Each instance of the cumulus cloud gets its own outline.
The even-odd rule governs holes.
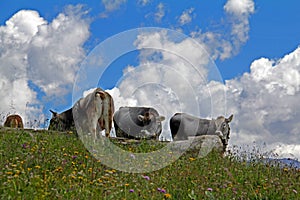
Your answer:
[[[214,89],[214,82],[207,84],[207,79],[219,81],[220,79],[219,74],[214,74],[216,69],[209,57],[206,51],[201,45],[191,38],[185,37],[182,35],[173,35],[166,31],[157,31],[155,32],[141,32],[137,37],[134,43],[137,49],[141,49],[139,56],[139,65],[135,66],[130,66],[124,70],[124,74],[121,80],[115,89],[120,93],[116,99],[117,102],[119,98],[125,99],[136,99],[135,105],[140,106],[148,106],[156,108],[160,114],[165,116],[168,119],[177,112],[187,112],[198,116],[200,112],[202,116],[208,117],[221,110],[212,110],[213,104],[210,97],[206,96],[210,94],[210,89]],[[169,129],[168,120],[164,122],[164,135],[165,139],[170,137],[168,129]],[[198,105],[200,101],[202,105]]]
[[[210,67],[209,56],[204,49],[196,45],[190,37],[174,41],[166,31],[151,33],[141,33],[135,42],[136,47],[140,50],[140,64],[136,66],[129,66],[129,70],[125,70],[124,78],[117,87],[118,95],[122,97],[124,103],[127,98],[137,99],[133,105],[144,106],[152,106],[169,119],[175,112],[185,112],[205,118],[216,117],[220,115],[234,115],[234,119],[231,124],[231,137],[230,144],[240,145],[245,144],[250,144],[254,141],[259,142],[264,142],[269,146],[268,150],[272,150],[282,156],[292,153],[296,158],[300,140],[299,129],[300,108],[298,101],[300,97],[300,47],[280,59],[261,58],[253,61],[250,67],[250,72],[244,74],[240,77],[223,82],[219,79],[213,80],[214,68]],[[168,120],[164,123],[164,136],[168,136]],[[278,143],[287,148],[285,151],[277,145]]]
[[[50,23],[41,17],[38,12],[30,10],[22,10],[18,12],[7,21],[4,25],[0,27],[0,71],[1,81],[0,88],[2,92],[0,95],[0,110],[5,115],[9,113],[17,113],[21,115],[25,118],[25,126],[28,126],[29,121],[37,120],[41,121],[45,120],[42,111],[44,107],[38,99],[37,94],[38,89],[45,100],[54,99],[65,95],[70,88],[78,65],[85,53],[82,47],[89,35],[89,22],[83,16],[84,12],[81,6],[66,7],[65,12],[60,14]]]
[[[191,22],[193,17],[192,14],[194,10],[194,8],[189,8],[191,9],[188,9],[184,11],[183,12],[179,18],[178,21],[180,24],[180,25],[184,25],[189,23]]]
[[[44,92],[50,96],[56,97],[67,93],[72,85],[79,64],[85,56],[85,52],[82,46],[89,36],[89,23],[83,16],[82,8],[80,6],[76,7],[71,7],[67,8],[65,13],[59,14],[51,23],[42,25],[38,27],[38,31],[34,36],[31,41],[28,48],[28,73],[29,79],[33,81],[33,83],[39,86]]]
[[[218,98],[220,92],[226,90],[227,113],[234,114],[234,119],[231,126],[232,131],[231,144],[240,144],[250,143],[254,141],[263,142],[270,146],[270,151],[273,147],[275,153],[282,155],[293,152],[295,156],[299,155],[296,150],[299,148],[300,137],[299,132],[300,125],[299,121],[300,113],[300,109],[298,101],[300,97],[300,47],[278,60],[274,60],[266,58],[261,58],[252,62],[249,73],[245,73],[241,77],[226,81],[226,84],[216,83],[210,91],[215,94],[214,96]],[[279,143],[286,148],[285,151],[276,144]],[[213,104],[218,106],[218,103]]]

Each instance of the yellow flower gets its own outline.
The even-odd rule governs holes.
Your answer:
[[[11,175],[14,174],[10,171],[6,172],[7,175]]]
[[[194,158],[190,157],[189,160],[192,161],[197,160]]]
[[[165,196],[163,197],[167,198],[171,198],[171,194],[167,193],[163,195]]]
[[[40,169],[41,167],[38,165],[35,166],[36,169]]]
[[[128,184],[127,182],[125,185],[126,187],[130,185]]]

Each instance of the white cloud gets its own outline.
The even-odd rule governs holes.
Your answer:
[[[252,0],[228,0],[224,7],[225,11],[228,13],[239,16],[242,15],[247,15],[254,13],[255,8],[254,3]]]
[[[126,3],[126,0],[102,0],[102,4],[103,3],[106,10],[107,11],[113,11],[119,9],[122,4]]]
[[[152,0],[138,0],[138,4],[144,6],[148,5],[151,1]]]
[[[205,50],[194,44],[192,39],[188,38],[174,42],[166,31],[151,33],[141,33],[137,38],[135,44],[139,49],[143,49],[140,54],[140,63],[137,67],[130,66],[130,70],[126,73],[117,88],[123,99],[132,98],[137,100],[136,105],[153,106],[168,119],[176,112],[185,112],[204,117],[216,117],[220,115],[228,116],[234,113],[234,119],[231,125],[232,130],[230,144],[250,144],[254,141],[265,142],[270,146],[269,150],[276,147],[276,143],[281,143],[287,147],[286,152],[290,151],[297,155],[296,151],[298,147],[300,139],[299,131],[300,127],[300,107],[298,102],[300,98],[300,47],[280,59],[276,60],[261,58],[252,62],[249,73],[245,73],[239,78],[227,80],[225,84],[209,79],[214,68],[207,68],[209,60]],[[168,131],[168,122],[164,122],[164,131]]]
[[[193,18],[192,14],[194,10],[194,8],[190,8],[190,9],[185,10],[181,15],[178,20],[178,23],[179,21],[180,25],[184,25],[190,23],[192,20],[192,16]]]
[[[85,53],[82,46],[89,36],[89,25],[88,21],[84,19],[83,14],[84,14],[79,7],[70,7],[72,8],[67,8],[66,13],[59,14],[51,23],[39,26],[39,30],[32,39],[32,40],[28,49],[28,74],[30,79],[44,91],[47,95],[57,96],[64,95],[67,91],[66,86],[72,86],[76,72],[79,66],[78,65],[84,57]]]
[[[159,3],[157,7],[157,12],[155,14],[155,18],[156,22],[161,22],[162,19],[165,15],[165,10],[164,5],[163,3]]]
[[[57,99],[67,93],[68,88],[71,89],[73,79],[78,65],[85,54],[82,46],[89,35],[89,22],[83,16],[84,12],[81,5],[72,7],[67,7],[64,13],[59,14],[52,22],[48,22],[40,16],[38,12],[29,10],[22,10],[18,12],[7,21],[4,26],[0,26],[0,72],[1,82],[0,87],[1,91],[0,98],[0,111],[5,115],[9,113],[20,113],[25,120],[25,127],[31,121],[37,120],[43,122],[44,118],[42,112],[43,106],[37,98],[36,87],[44,93],[44,100]]]
[[[253,61],[250,67],[250,73],[246,73],[239,78],[226,81],[227,95],[227,101],[228,113],[233,113],[235,116],[232,125],[232,144],[240,144],[252,142],[252,140],[260,142],[265,142],[275,148],[276,152],[280,152],[273,144],[280,142],[287,147],[286,151],[293,151],[297,156],[296,149],[291,147],[299,145],[300,137],[299,133],[300,125],[299,121],[300,115],[300,107],[298,101],[300,97],[300,46],[295,51],[276,61],[271,59],[263,58]]]
[[[204,32],[202,30],[195,32],[197,31],[191,33],[192,37],[201,42],[202,43],[206,44],[206,47],[209,52],[214,60],[219,58],[219,59],[223,60],[231,57],[239,52],[241,46],[245,44],[249,38],[248,34],[250,29],[249,24],[249,19],[252,13],[253,14],[255,10],[255,6],[253,0],[228,0],[224,6],[224,10],[227,14],[226,18],[222,20],[230,27],[230,34],[210,31]]]
[[[255,5],[253,1],[254,0],[228,0],[224,7],[225,12],[232,16],[233,25],[232,26],[231,35],[232,41],[235,45],[235,51],[238,51],[241,45],[242,45],[248,40],[249,26],[249,19],[250,15],[254,13],[255,9]]]

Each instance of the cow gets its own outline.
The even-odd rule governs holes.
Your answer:
[[[110,132],[112,128],[113,115],[114,111],[114,104],[113,99],[110,94],[106,92],[100,88],[96,88],[93,92],[89,94],[85,97],[78,100],[73,107],[73,112],[76,128],[76,129],[82,133],[90,135],[91,133],[94,138],[94,142],[98,137],[98,133],[103,130],[105,130],[105,136],[108,137],[110,136]]]
[[[215,135],[219,136],[225,148],[228,144],[230,129],[229,124],[232,120],[233,119],[233,115],[229,116],[231,117],[225,118],[224,116],[220,116],[215,119],[203,119],[184,113],[176,113],[171,117],[170,122],[170,127],[172,136],[174,140],[187,140],[189,135],[190,136],[211,135]]]
[[[73,131],[75,130],[75,126],[73,116],[72,108],[69,109],[59,114],[58,113],[51,110],[50,111],[53,115],[50,121],[50,123],[48,129],[48,130],[65,131]]]
[[[118,111],[116,111],[113,118],[116,135],[118,137],[133,139],[157,139],[160,134],[162,130],[162,126],[161,122],[166,118],[159,115],[158,111],[153,108],[149,107],[120,107]]]
[[[4,123],[4,127],[16,128],[20,128],[23,129],[24,127],[22,119],[20,115],[14,114],[12,115],[7,116],[7,117]]]

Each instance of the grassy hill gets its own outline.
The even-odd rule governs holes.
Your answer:
[[[216,153],[212,152],[204,158],[197,158],[198,152],[187,152],[176,161],[164,168],[150,173],[128,173],[109,168],[93,157],[78,138],[74,134],[43,131],[23,130],[17,130],[0,128],[0,199],[223,199],[300,199],[300,171],[295,169],[272,167],[257,163],[249,163],[237,161],[233,156],[222,158]],[[163,144],[156,142],[158,144],[143,142],[141,144],[123,145],[122,148],[131,151],[141,152],[159,148]]]

